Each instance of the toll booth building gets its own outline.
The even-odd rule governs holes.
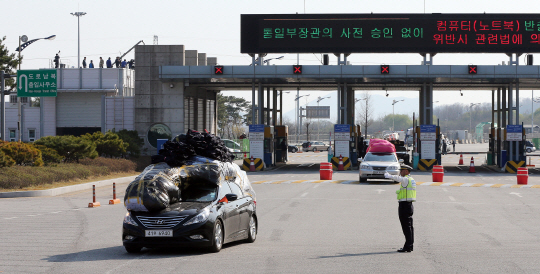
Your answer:
[[[18,97],[14,94],[10,95],[9,100],[6,104],[6,131],[3,136],[7,136],[9,141],[15,141],[32,142],[44,136],[69,135],[77,136],[98,131],[106,132],[108,130],[134,129],[134,80],[135,74],[133,69],[113,68],[104,69],[96,68],[70,68],[58,68],[57,73],[57,97]],[[20,116],[20,132],[18,128],[19,117],[18,99],[21,103]]]

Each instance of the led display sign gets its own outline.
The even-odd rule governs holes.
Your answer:
[[[280,14],[276,15],[262,14],[243,14],[241,18],[241,53],[446,53],[527,53],[540,52],[540,14]]]
[[[477,66],[475,65],[468,65],[468,73],[471,74],[477,74]]]
[[[390,66],[388,65],[382,65],[380,66],[381,70],[381,74],[389,74],[389,72]]]

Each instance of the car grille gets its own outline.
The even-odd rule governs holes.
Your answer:
[[[386,170],[386,167],[379,167],[375,166],[371,168],[373,168],[373,170]]]
[[[145,227],[150,228],[156,229],[161,228],[172,228],[177,225],[181,222],[186,218],[186,216],[172,217],[155,217],[137,216],[137,218]]]

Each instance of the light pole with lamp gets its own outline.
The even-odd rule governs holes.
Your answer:
[[[78,20],[78,66],[80,69],[80,17],[86,15],[86,12],[76,12],[74,13],[70,13],[71,15],[76,16],[77,16]]]
[[[320,119],[318,117],[318,125],[317,129],[318,127],[317,134],[317,140],[320,140],[320,135],[319,137],[320,131]],[[331,96],[324,97],[320,97],[320,95],[317,100],[317,104],[318,108],[319,106],[320,101],[325,100],[323,99],[331,98]],[[318,113],[317,116],[319,116]]]
[[[28,40],[28,37],[25,35],[21,35],[23,36],[19,36],[19,47],[17,48],[19,61],[18,70],[21,70],[21,63],[22,65],[21,57],[21,53],[26,47],[35,42],[39,40],[45,39],[46,40],[54,40],[56,37],[56,35],[52,35],[47,37]],[[18,109],[18,118],[19,142],[21,142],[21,136],[22,138],[21,129],[21,99],[17,97]],[[2,132],[2,136],[3,136],[5,128],[4,128]],[[2,113],[3,116],[6,113]],[[23,44],[20,43],[22,42]]]
[[[300,113],[299,99],[306,96],[310,96],[309,95],[305,95],[299,96],[299,94],[297,94],[295,98],[296,103],[297,102],[295,111],[296,113],[296,125],[297,127],[296,134],[297,132],[296,141],[297,144],[299,140],[299,133],[301,133],[301,125],[299,125],[300,117],[301,114]],[[296,91],[299,92],[299,90]]]
[[[270,61],[275,59],[276,60],[280,60],[285,56],[279,56],[281,57],[267,59],[263,60],[263,63],[266,63],[266,65],[270,65]]]
[[[404,101],[404,99],[400,100],[396,100],[394,99],[392,104],[393,112],[392,120],[393,120],[392,132],[394,132],[394,121],[395,117],[393,116],[395,116],[394,111],[394,105],[399,102],[402,101]]]
[[[367,113],[368,103],[368,98],[366,97],[362,99],[355,99],[355,104],[360,101],[365,100],[366,102],[366,106],[365,121],[364,138],[365,139],[367,139],[367,129],[368,117]]]
[[[471,134],[472,124],[472,108],[474,105],[478,105],[478,103],[470,103],[470,111],[469,115],[470,117],[470,121],[469,134]]]

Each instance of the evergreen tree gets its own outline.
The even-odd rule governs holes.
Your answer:
[[[6,47],[3,43],[6,39],[5,35],[0,41],[0,69],[2,70],[7,74],[12,75],[16,74],[17,68],[22,59],[20,61],[15,53],[10,54]],[[10,91],[11,90],[15,91],[16,87],[15,80],[14,78],[9,78],[5,80],[6,90]]]

